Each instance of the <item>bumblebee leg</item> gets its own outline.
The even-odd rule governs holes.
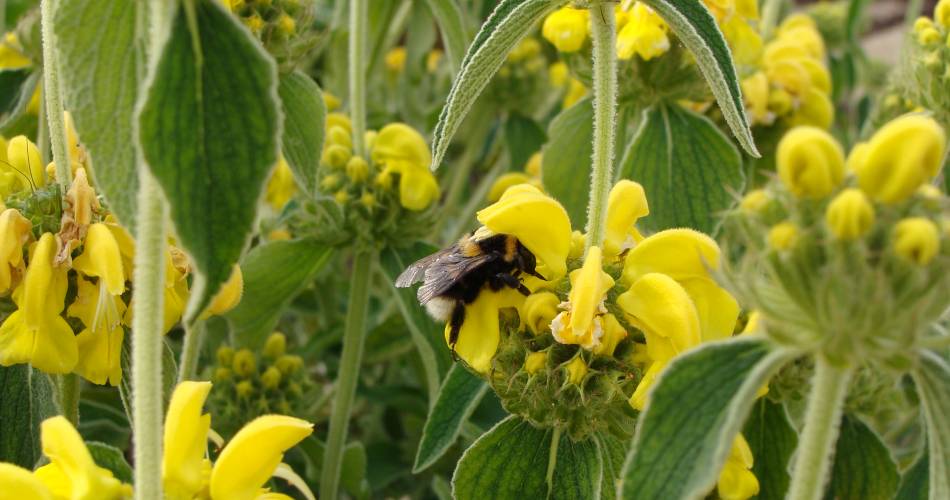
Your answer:
[[[459,335],[461,326],[464,321],[465,313],[464,303],[461,301],[457,301],[454,308],[449,322],[450,326],[449,343],[451,347],[452,356],[454,361],[458,361],[458,358],[455,350]]]
[[[507,286],[516,290],[517,290],[524,295],[527,296],[531,294],[530,290],[522,283],[520,279],[513,275],[505,273],[500,273],[495,277]]]

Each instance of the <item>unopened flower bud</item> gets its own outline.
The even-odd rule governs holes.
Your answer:
[[[240,398],[245,399],[249,398],[254,392],[254,388],[252,382],[248,380],[244,380],[236,384],[235,389],[237,393]]]
[[[350,195],[345,189],[341,189],[334,194],[334,199],[337,203],[342,205],[347,203],[350,199]]]
[[[937,254],[940,244],[938,229],[935,223],[928,219],[920,217],[904,218],[896,224],[893,231],[893,240],[894,250],[896,254],[913,263],[922,266],[929,264]]]
[[[799,234],[799,230],[797,226],[790,222],[786,221],[773,226],[769,231],[767,238],[770,247],[778,251],[786,251],[792,249],[797,242]]]
[[[360,183],[367,179],[369,172],[369,164],[362,156],[352,156],[346,165],[346,174],[350,180],[356,183]]]
[[[931,27],[923,29],[917,33],[917,40],[919,44],[925,46],[938,44],[942,38],[939,32],[935,28]]]
[[[232,373],[230,369],[225,367],[217,367],[214,373],[213,380],[216,382],[225,382],[230,380]]]
[[[579,386],[588,372],[588,366],[580,355],[577,355],[569,362],[565,368],[568,374],[568,381],[572,384]]]
[[[536,335],[549,330],[551,321],[559,313],[558,306],[560,300],[554,293],[545,291],[532,294],[526,298],[522,308],[522,312],[524,321],[531,332]]]
[[[950,28],[950,0],[940,0],[935,7],[933,16],[936,23],[945,28]]]
[[[284,355],[277,359],[275,365],[285,377],[291,375],[303,367],[303,360],[300,356],[292,355]]]
[[[280,370],[273,366],[269,366],[261,376],[261,382],[264,388],[272,390],[277,389],[280,384],[282,377]]]
[[[256,359],[253,353],[247,349],[241,349],[234,354],[232,365],[232,369],[238,376],[246,378],[252,376],[256,371]]]
[[[547,354],[546,350],[541,352],[537,352],[529,353],[526,357],[524,365],[524,368],[527,373],[533,375],[545,367],[547,359]]]
[[[286,14],[282,14],[279,18],[277,22],[277,30],[282,34],[289,37],[295,33],[296,29],[296,23],[293,18],[292,18]]]
[[[764,210],[771,200],[771,198],[765,190],[761,189],[755,189],[746,194],[741,201],[739,206],[742,211],[749,215],[755,215],[760,213]]]
[[[837,195],[827,207],[825,219],[829,229],[838,239],[848,241],[857,239],[865,235],[872,227],[875,216],[873,206],[861,190],[854,188],[848,188]]]
[[[335,125],[328,128],[326,141],[330,144],[340,145],[350,150],[352,149],[352,139],[350,133],[345,128]]]
[[[271,359],[277,359],[286,353],[286,338],[284,334],[280,332],[274,332],[267,338],[263,352],[265,356]]]
[[[231,365],[233,361],[234,357],[234,351],[231,347],[226,345],[221,345],[223,346],[219,347],[216,353],[216,357],[220,365]]]
[[[844,155],[841,147],[827,131],[814,127],[805,126],[795,128],[788,132],[779,143],[777,151],[777,165],[779,177],[793,194],[800,197],[819,198],[829,195],[841,182],[844,175]]]
[[[377,204],[377,200],[375,195],[370,192],[364,192],[361,196],[359,201],[361,205],[367,209],[367,210],[371,210],[375,208]]]
[[[331,174],[326,176],[321,180],[320,184],[321,188],[325,191],[332,191],[340,186],[342,180],[340,176],[336,174]]]
[[[333,168],[342,168],[345,166],[352,156],[352,152],[347,148],[341,145],[335,144],[331,144],[325,148],[321,159],[323,163]]]

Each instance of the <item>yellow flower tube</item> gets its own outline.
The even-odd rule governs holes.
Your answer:
[[[589,250],[582,267],[570,274],[571,289],[568,296],[569,309],[559,314],[551,323],[551,331],[556,341],[563,344],[577,344],[589,350],[599,346],[604,332],[602,325],[596,316],[605,312],[602,305],[607,291],[614,286],[614,281],[603,269],[602,250],[594,245]]]
[[[609,194],[608,202],[604,248],[604,254],[608,257],[616,256],[626,249],[642,241],[643,237],[635,227],[636,222],[650,213],[645,191],[640,184],[629,180],[621,180],[614,185]]]

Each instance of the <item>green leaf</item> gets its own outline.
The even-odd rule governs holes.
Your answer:
[[[505,137],[510,159],[509,165],[511,169],[520,170],[525,166],[532,155],[540,150],[542,146],[547,140],[545,132],[535,120],[515,112],[510,114],[505,122]]]
[[[896,500],[928,500],[929,464],[929,457],[925,451],[920,458],[907,470],[904,473],[901,479],[900,487],[895,497]]]
[[[140,116],[140,138],[145,159],[165,194],[180,245],[191,255],[196,271],[185,321],[192,321],[208,304],[229,276],[249,241],[266,182],[276,162],[280,127],[275,64],[245,27],[216,1],[204,0],[196,3],[194,23],[197,33],[191,34],[185,7],[181,7],[174,19],[170,36],[149,84],[147,97]]]
[[[380,271],[390,285],[391,293],[403,317],[418,351],[424,367],[429,401],[435,401],[439,392],[442,376],[449,368],[452,363],[444,337],[444,327],[428,316],[418,302],[415,289],[409,288],[403,289],[395,288],[394,283],[399,274],[415,261],[438,250],[434,247],[420,242],[406,249],[387,249],[382,253],[379,263]]]
[[[357,441],[346,444],[342,458],[341,477],[341,485],[343,489],[355,497],[358,497],[363,488],[365,482],[367,463],[367,457],[365,448],[361,442]]]
[[[465,49],[468,37],[466,33],[463,15],[461,10],[455,0],[426,0],[429,8],[439,28],[444,46],[453,72],[457,71],[465,54]]]
[[[650,215],[641,221],[645,228],[654,231],[677,227],[688,227],[709,233],[716,229],[719,213],[731,207],[736,193],[740,193],[745,182],[741,158],[731,141],[708,119],[674,104],[666,105],[661,104],[647,110],[637,134],[625,153],[621,168],[621,176],[638,182],[644,186],[650,206]]]
[[[31,71],[30,67],[20,69],[10,69],[0,70],[0,129],[7,126],[23,115],[39,83],[41,75],[41,71]]]
[[[298,183],[306,193],[312,196],[318,192],[318,178],[317,174],[325,135],[326,108],[320,88],[310,77],[299,71],[280,76],[278,91],[284,115],[283,130],[281,141],[282,152]]]
[[[754,457],[754,463],[752,471],[758,480],[761,489],[756,497],[760,500],[780,500],[784,499],[790,483],[790,476],[788,471],[789,461],[797,446],[798,436],[788,417],[784,406],[763,397],[755,404],[743,430],[743,434],[749,445]]]
[[[132,382],[132,367],[131,362],[132,356],[131,335],[124,335],[120,361],[123,375],[119,385],[119,393],[130,427],[133,425],[132,396],[134,389]],[[173,391],[177,383],[178,370],[176,356],[167,341],[163,341],[162,364],[163,410],[167,408]]]
[[[62,0],[57,5],[54,28],[57,39],[57,55],[60,68],[65,106],[70,112],[81,141],[88,150],[91,161],[93,178],[97,191],[104,196],[111,212],[127,227],[134,231],[138,180],[132,122],[139,90],[137,82],[145,62],[143,47],[136,37],[136,28],[143,4],[139,2],[115,2],[111,0]]]
[[[0,419],[2,430],[0,434],[0,462],[8,462],[31,470],[42,455],[40,441],[40,425],[42,421],[60,413],[55,403],[56,397],[52,383],[47,375],[24,364],[20,364],[7,367],[0,367]]]
[[[413,473],[418,473],[427,468],[442,456],[455,442],[462,428],[481,401],[488,388],[487,384],[481,379],[475,376],[459,364],[455,364],[450,369],[429,412],[423,431],[413,468]]]
[[[733,442],[754,402],[756,391],[793,355],[760,336],[743,336],[704,345],[675,358],[664,370],[652,390],[649,403],[640,417],[632,447],[623,471],[621,494],[623,498],[652,499],[695,499],[703,497],[715,484],[720,470],[731,449]]]
[[[131,467],[120,450],[107,444],[99,442],[86,442],[86,445],[93,459],[97,465],[111,471],[116,478],[125,483],[133,483],[133,472]]]
[[[617,490],[624,462],[628,449],[627,443],[608,434],[603,434],[596,437],[600,450],[603,466],[602,482],[603,484],[601,493],[603,500],[614,500],[617,496]]]
[[[679,39],[694,55],[699,68],[709,84],[726,121],[739,143],[747,153],[755,157],[760,156],[755,146],[745,108],[732,55],[724,37],[711,13],[701,2],[670,0],[644,0],[644,3],[654,9],[667,23]]]
[[[929,472],[929,499],[934,500],[950,498],[950,417],[950,364],[939,355],[930,351],[922,351],[919,367],[912,373],[924,411],[928,440]]]
[[[239,345],[253,349],[261,347],[272,332],[282,314],[293,298],[312,282],[318,272],[324,267],[332,253],[330,249],[310,239],[272,241],[256,247],[250,251],[241,264],[244,281],[244,294],[239,304],[225,315],[231,327],[233,334]]]
[[[825,500],[890,500],[897,491],[900,479],[896,464],[886,446],[875,433],[857,418],[846,415],[842,420],[840,433],[835,450],[833,469]]]
[[[562,436],[558,441],[555,460],[550,484],[546,483],[551,454],[553,431],[549,429],[539,429],[516,417],[512,416],[501,422],[482,436],[464,453],[457,466],[453,479],[453,494],[457,500],[480,499],[490,492],[491,498],[502,500],[520,500],[526,498],[541,498],[540,492],[548,491],[548,499],[584,499],[599,498],[602,489],[601,478],[603,465],[597,442],[592,438],[573,443],[567,436]]]
[[[546,190],[562,204],[568,212],[573,227],[585,227],[589,197],[589,182],[591,167],[593,128],[593,107],[590,99],[584,99],[562,112],[552,120],[548,130],[549,142],[545,147],[542,159],[542,182]]]
[[[462,61],[460,70],[455,79],[433,134],[433,152],[432,169],[435,170],[440,165],[451,140],[469,110],[490,80],[504,62],[507,55],[532,29],[535,23],[554,10],[565,4],[568,0],[501,0],[480,29]]]

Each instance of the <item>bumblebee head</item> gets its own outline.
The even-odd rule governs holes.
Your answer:
[[[536,270],[537,263],[536,258],[532,252],[519,242],[517,242],[515,256],[515,260],[518,268],[522,270],[526,274],[536,277],[543,280],[547,280],[544,276],[540,275]]]

